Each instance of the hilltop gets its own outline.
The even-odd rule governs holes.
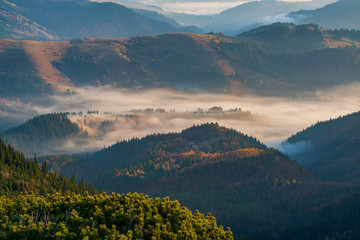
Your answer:
[[[0,134],[0,138],[2,138],[5,143],[10,144],[16,149],[23,152],[27,155],[42,154],[50,150],[56,146],[59,146],[69,139],[79,138],[87,136],[86,132],[79,128],[77,124],[71,122],[64,113],[53,113],[38,116],[17,127],[9,129]]]

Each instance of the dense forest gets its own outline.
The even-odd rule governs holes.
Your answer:
[[[48,193],[54,193],[59,192],[64,193],[69,190],[78,193],[85,193],[86,191],[92,194],[99,192],[95,188],[83,181],[79,183],[73,177],[69,180],[62,175],[58,176],[55,172],[49,171],[46,163],[39,167],[35,156],[34,162],[25,158],[23,154],[14,150],[14,148],[0,140],[0,195],[10,197],[19,195],[20,193],[31,192],[35,194],[44,195]]]
[[[69,176],[78,173],[77,179],[86,178],[98,187],[119,193],[140,192],[153,197],[168,197],[179,200],[193,211],[209,212],[214,215],[220,224],[230,227],[235,234],[253,239],[322,239],[327,237],[331,239],[355,239],[359,231],[356,223],[360,217],[355,210],[358,188],[353,186],[321,181],[315,174],[276,150],[268,148],[255,139],[232,129],[226,128],[214,123],[194,126],[179,133],[149,135],[143,138],[120,142],[96,153],[88,159],[63,155],[53,156],[46,156],[42,159]],[[101,169],[97,174],[87,174],[82,170],[82,166],[89,171],[94,168]]]
[[[357,113],[350,114],[331,120],[319,122],[300,132],[290,137],[284,144],[291,144],[295,145],[301,143],[307,142],[309,146],[301,152],[296,154],[289,153],[291,157],[292,157],[301,163],[307,165],[322,178],[334,181],[352,183],[360,183],[360,177],[359,173],[360,167],[358,161],[360,157],[360,112],[355,112]]]
[[[156,197],[170,196],[172,199],[176,199],[193,210],[197,209],[201,211],[210,212],[216,217],[219,223],[230,227],[235,234],[254,239],[319,239],[339,233],[347,237],[353,237],[356,226],[352,222],[360,219],[360,215],[353,215],[350,211],[345,214],[339,212],[339,208],[347,208],[342,205],[342,200],[346,200],[359,191],[357,188],[333,183],[324,183],[320,181],[309,171],[292,160],[275,150],[243,149],[227,153],[203,156],[193,163],[182,168],[169,171],[165,171],[160,168],[156,170],[147,169],[146,166],[130,169],[122,168],[106,174],[95,180],[96,184],[112,191],[123,193],[130,191],[140,192]],[[333,218],[323,219],[323,215],[330,216],[333,214]],[[159,164],[163,163],[168,166],[165,157]]]
[[[92,159],[96,162],[109,169],[126,166],[142,164],[146,165],[148,164],[152,165],[157,164],[153,161],[158,158],[162,159],[168,155],[179,154],[179,155],[188,153],[191,155],[202,152],[205,153],[211,153],[226,152],[244,148],[253,148],[264,149],[267,147],[256,139],[231,129],[219,126],[217,123],[207,123],[209,124],[198,125],[184,130],[180,133],[158,134],[150,135],[140,139],[135,138],[128,141],[119,142],[105,149],[95,153]],[[179,164],[174,162],[174,165]]]
[[[73,176],[70,180],[48,169],[48,161],[44,161],[40,168],[35,154],[34,161],[27,160],[22,153],[15,151],[13,147],[0,140],[0,239],[7,239],[137,239],[234,239],[231,230],[224,231],[222,227],[218,227],[215,219],[210,213],[206,216],[198,212],[194,213],[183,207],[176,201],[171,201],[167,198],[161,199],[152,199],[147,196],[137,194],[117,195],[97,194],[99,191],[83,180],[78,183]],[[66,159],[71,163],[71,159],[62,154],[61,159]]]
[[[33,156],[35,154],[42,154],[47,152],[51,146],[60,146],[66,139],[75,138],[79,138],[83,136],[87,136],[87,132],[79,128],[77,124],[71,122],[65,113],[51,113],[38,116],[17,127],[12,128],[0,134],[0,136],[6,144],[11,144],[16,149],[29,156]]]

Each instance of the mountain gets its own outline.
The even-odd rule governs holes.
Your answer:
[[[180,168],[191,163],[191,159],[185,160],[187,155],[195,157],[198,155],[194,152],[216,153],[232,151],[237,149],[246,148],[252,148],[263,149],[267,147],[253,138],[238,132],[235,130],[222,127],[215,123],[211,123],[198,126],[194,126],[179,133],[162,134],[150,135],[141,139],[134,139],[117,143],[105,149],[95,153],[93,157],[94,161],[100,164],[108,169],[112,169],[121,167],[139,165],[148,167],[151,169],[155,168],[157,158],[161,159],[170,154],[176,153],[178,160],[172,159],[168,164],[168,170],[175,168]]]
[[[87,191],[92,194],[97,193],[96,189],[83,181],[81,183],[77,183],[73,177],[70,181],[63,176],[59,176],[55,173],[49,172],[46,164],[43,164],[40,169],[35,158],[34,162],[26,159],[22,153],[14,150],[14,148],[0,140],[0,198],[5,196],[12,197],[19,195],[20,193],[31,192],[42,195],[49,193],[63,192],[70,190],[77,193],[84,193]]]
[[[224,231],[222,227],[218,227],[215,218],[210,215],[205,216],[198,212],[194,214],[176,201],[171,201],[167,198],[161,199],[152,199],[147,196],[136,194],[119,195],[114,194],[110,195],[100,194],[92,196],[88,195],[80,195],[67,193],[63,197],[59,194],[48,195],[44,197],[33,195],[18,196],[14,199],[0,198],[0,207],[3,212],[0,221],[0,234],[4,240],[17,239],[52,239],[56,238],[67,239],[209,239],[230,240],[234,239],[230,230]]]
[[[252,1],[241,4],[232,8],[227,9],[217,14],[209,15],[195,15],[179,13],[163,13],[168,17],[183,25],[195,25],[203,29],[207,32],[221,32],[227,35],[233,36],[237,34],[265,24],[270,24],[276,22],[292,22],[291,18],[286,16],[288,13],[301,10],[313,10],[324,6],[335,1],[336,0],[330,0],[322,1],[324,0],[302,1],[286,1],[264,0],[259,1]]]
[[[300,24],[307,23],[315,23],[322,27],[326,28],[337,29],[360,29],[360,17],[358,13],[360,10],[360,2],[356,0],[340,0],[336,2],[325,6],[325,7],[313,10],[304,11],[300,11],[293,13],[289,14],[289,17],[293,18],[296,22]]]
[[[57,38],[56,34],[50,32],[43,26],[24,16],[20,8],[13,4],[7,1],[0,1],[0,39],[29,39],[40,40],[45,39],[54,40]]]
[[[360,139],[359,135],[360,131],[360,112],[358,112],[335,119],[318,123],[292,136],[284,143],[285,150],[290,148],[293,149],[300,148],[299,150],[293,153],[289,150],[288,154],[302,164],[309,165],[312,170],[323,179],[340,182],[360,184],[360,177],[359,173],[360,167]]]
[[[71,122],[64,113],[54,113],[52,114],[47,114],[38,116],[17,127],[12,128],[0,134],[0,138],[2,138],[5,143],[13,145],[15,149],[23,152],[27,155],[42,154],[52,150],[53,148],[61,146],[66,140],[83,137],[88,134],[80,129],[77,124]]]
[[[215,216],[221,225],[230,226],[234,234],[254,239],[322,239],[338,233],[353,239],[359,231],[357,222],[360,216],[352,214],[356,204],[358,188],[346,185],[321,181],[311,172],[276,150],[268,148],[255,139],[233,130],[212,123],[192,127],[179,133],[159,134],[117,143],[90,156],[88,160],[77,158],[63,158],[66,171],[62,172],[61,155],[56,165],[61,173],[71,173],[70,169],[81,169],[81,164],[88,162],[86,169],[92,166],[99,170],[95,176],[82,171],[73,170],[81,175],[76,177],[88,179],[98,187],[119,193],[138,192],[154,197],[169,197],[185,204],[193,211],[197,209],[203,212],[209,212]],[[48,156],[46,162],[52,158]]]
[[[187,31],[186,29],[179,26],[175,27],[168,23],[155,20],[139,14],[132,10],[121,5],[113,3],[98,3],[85,0],[77,0],[73,1],[67,0],[48,0],[50,1],[36,0],[27,1],[19,0],[9,0],[1,5],[11,6],[4,9],[4,14],[6,18],[19,20],[8,21],[9,24],[2,23],[7,30],[8,34],[1,37],[3,38],[20,39],[39,39],[46,40],[83,38],[92,37],[130,37],[138,35],[155,35],[167,33]],[[29,34],[25,35],[18,34],[18,29],[28,29],[32,30]]]
[[[138,37],[127,39],[83,39],[61,42],[0,41],[0,58],[5,63],[0,65],[0,93],[2,97],[22,102],[43,102],[44,97],[59,94],[76,93],[76,87],[109,85],[118,88],[138,89],[163,88],[187,89],[193,91],[207,91],[232,94],[253,93],[264,95],[300,96],[317,90],[359,81],[359,49],[360,43],[358,31],[332,31],[320,28],[316,25],[298,25],[278,23],[249,31],[234,38],[215,34],[170,34],[148,37]]]

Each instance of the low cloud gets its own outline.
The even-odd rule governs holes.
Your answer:
[[[290,156],[296,156],[306,152],[312,148],[312,144],[311,141],[301,141],[294,143],[290,143],[286,141],[282,143],[277,147],[277,148],[284,153]]]
[[[74,89],[75,95],[60,95],[52,96],[50,100],[53,104],[46,106],[37,106],[16,102],[7,102],[6,108],[2,105],[1,116],[7,116],[8,120],[17,119],[23,121],[39,114],[54,112],[77,112],[81,111],[86,114],[88,110],[98,110],[100,115],[87,116],[88,122],[92,120],[97,127],[94,127],[94,135],[86,141],[79,144],[76,140],[70,141],[64,146],[55,150],[59,152],[94,151],[113,144],[119,141],[135,137],[141,137],[155,133],[179,132],[195,124],[210,122],[217,122],[222,125],[255,137],[270,146],[277,146],[291,135],[319,121],[337,118],[338,116],[359,111],[360,95],[360,83],[355,83],[347,86],[341,86],[315,92],[312,97],[304,99],[273,97],[266,97],[251,95],[238,96],[222,94],[198,93],[187,93],[164,89],[150,90],[137,92],[109,87],[91,87]],[[206,111],[213,106],[220,106],[226,111],[230,109],[240,108],[244,111],[250,111],[252,114],[234,114],[230,113],[218,114],[191,114],[200,108]],[[134,109],[145,109],[147,108],[160,108],[165,109],[167,113],[159,114],[132,113],[135,117],[128,119],[124,116]],[[106,120],[112,120],[113,124],[110,128],[103,132],[96,132],[99,125]],[[176,113],[168,113],[175,108]],[[115,122],[116,115],[120,115]],[[296,148],[287,147],[294,150],[295,152]]]

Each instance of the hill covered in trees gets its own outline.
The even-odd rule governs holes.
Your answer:
[[[44,157],[42,161],[53,162],[62,174],[78,174],[77,179],[85,178],[103,189],[120,193],[139,192],[155,197],[167,197],[178,200],[194,211],[209,212],[214,215],[220,224],[231,227],[235,234],[253,239],[318,239],[340,235],[352,239],[359,234],[357,220],[360,216],[351,212],[355,209],[358,190],[357,187],[321,181],[310,171],[276,150],[268,148],[255,139],[233,130],[212,123],[192,127],[179,133],[149,135],[144,138],[120,142],[96,153],[89,159],[62,156]],[[85,169],[101,169],[94,175],[81,171],[81,166],[87,162]],[[61,164],[62,158],[65,164]]]
[[[54,147],[63,144],[67,140],[73,138],[79,138],[82,136],[87,136],[87,133],[80,129],[77,124],[71,122],[67,117],[65,113],[53,113],[38,116],[17,127],[12,128],[0,134],[0,136],[6,144],[11,144],[16,149],[23,152],[28,156],[32,156],[35,154],[41,154],[45,153]]]
[[[289,155],[301,163],[307,165],[321,177],[328,180],[351,183],[360,183],[359,167],[360,161],[360,112],[358,112],[335,119],[317,123],[302,131],[292,136],[285,142],[285,146],[288,144],[301,147],[302,143],[306,143],[306,146],[303,151],[293,154],[289,151]]]
[[[70,190],[76,193],[84,193],[87,191],[92,194],[97,193],[96,189],[83,181],[79,183],[72,177],[70,181],[62,175],[59,176],[55,173],[49,171],[46,162],[40,169],[35,157],[34,162],[25,158],[23,154],[13,149],[10,145],[8,146],[0,139],[0,195],[3,196],[11,197],[19,195],[20,193],[31,192],[38,195],[44,195],[48,193],[65,192]]]
[[[194,126],[179,133],[157,134],[147,136],[141,139],[132,139],[128,141],[123,141],[115,144],[105,149],[95,153],[92,159],[96,162],[109,169],[127,166],[132,166],[136,164],[143,165],[149,165],[149,167],[154,168],[156,164],[156,159],[160,159],[160,162],[172,155],[176,154],[181,159],[185,159],[187,155],[194,156],[199,152],[210,153],[217,153],[230,151],[243,148],[254,148],[263,149],[267,147],[254,138],[243,134],[234,130],[219,126],[217,123],[209,123],[204,125]],[[169,161],[169,170],[175,167],[183,167],[182,164],[186,164],[184,160],[179,160],[179,162],[175,161]]]
[[[36,158],[32,161],[26,159],[22,153],[15,151],[9,144],[8,146],[0,140],[0,239],[7,239],[90,239],[172,239],[187,238],[204,239],[234,239],[231,230],[224,231],[222,227],[219,228],[214,217],[209,214],[205,216],[199,212],[193,213],[186,208],[181,206],[178,201],[171,201],[167,198],[161,199],[152,199],[147,196],[136,194],[121,195],[117,194],[108,195],[104,193],[100,195],[93,195],[99,193],[96,189],[82,180],[79,184],[73,176],[70,181],[62,175],[60,176],[55,172],[48,170],[47,162],[43,162],[40,169]]]

